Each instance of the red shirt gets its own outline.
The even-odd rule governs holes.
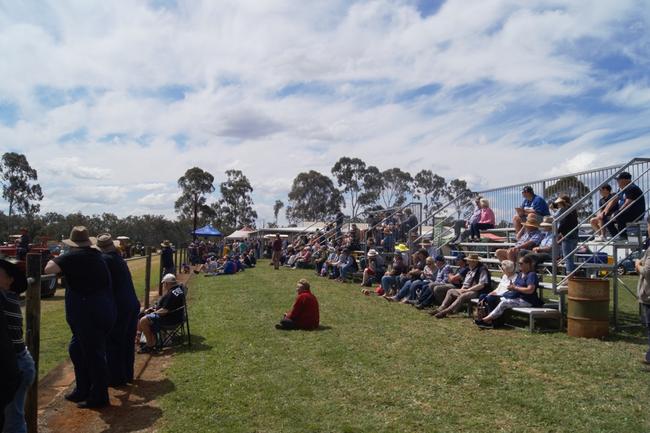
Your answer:
[[[275,251],[281,251],[282,249],[282,240],[278,239],[275,239],[272,244],[272,250]]]
[[[317,299],[310,291],[305,291],[298,294],[291,311],[287,314],[287,318],[295,322],[296,326],[302,329],[316,329],[319,325],[319,307]]]

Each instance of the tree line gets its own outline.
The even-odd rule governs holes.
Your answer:
[[[423,204],[423,215],[428,216],[442,204],[463,194],[471,194],[466,181],[461,179],[448,180],[430,170],[424,169],[413,175],[396,167],[380,171],[377,167],[367,164],[359,158],[341,157],[331,169],[333,179],[315,170],[299,173],[293,181],[288,197],[289,202],[286,208],[287,219],[294,223],[301,220],[317,221],[331,219],[342,207],[347,210],[352,220],[358,220],[364,212],[401,207],[410,200],[419,201]],[[283,204],[278,200],[274,209],[277,221],[277,213]],[[458,204],[456,212],[460,212],[464,202]]]

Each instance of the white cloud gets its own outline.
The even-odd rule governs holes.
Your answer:
[[[18,104],[21,119],[10,127],[0,118],[0,150],[23,151],[38,172],[47,198],[42,210],[112,211],[119,214],[155,211],[172,216],[178,178],[189,168],[197,165],[213,173],[217,187],[227,169],[240,169],[250,178],[260,219],[272,220],[272,203],[277,199],[285,200],[296,173],[314,169],[326,174],[339,156],[357,156],[382,169],[398,166],[413,172],[427,167],[448,178],[465,176],[475,187],[492,187],[545,176],[556,172],[605,165],[647,152],[647,142],[649,46],[647,2],[627,0],[609,2],[546,0],[448,0],[434,16],[422,17],[410,0],[263,2],[255,0],[188,2],[179,0],[177,8],[153,9],[145,2],[127,0],[119,2],[9,2],[0,13],[0,100]],[[597,70],[596,63],[614,53],[631,58],[632,78],[620,71]],[[38,100],[37,88],[67,92],[63,102]],[[435,83],[438,90],[409,98],[409,91]],[[183,98],[165,86],[183,85]],[[593,104],[612,104],[608,109],[592,110]]]

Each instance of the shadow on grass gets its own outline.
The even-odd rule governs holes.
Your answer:
[[[163,395],[173,392],[176,388],[173,382],[166,378],[158,380],[141,380],[137,379],[132,386],[125,387],[125,393],[117,397],[121,404],[102,409],[100,416],[108,426],[102,433],[115,432],[132,432],[141,431],[152,427],[163,414],[162,409],[149,405],[149,403],[157,399]],[[132,415],[137,413],[137,416]]]
[[[203,336],[191,334],[191,345],[187,345],[186,339],[181,346],[181,344],[177,344],[172,347],[174,351],[179,353],[192,352],[211,351],[213,348],[213,346],[206,344],[205,341],[206,340]]]

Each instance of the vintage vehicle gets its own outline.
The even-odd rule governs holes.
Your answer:
[[[119,247],[118,247],[121,254],[124,259],[130,258],[133,255],[132,250],[132,246],[130,238],[127,236],[117,236],[116,240],[119,242]]]
[[[40,243],[34,243],[30,244],[29,253],[40,253],[42,266],[41,273],[43,275],[43,269],[48,261],[53,257],[57,255],[55,250],[53,253],[48,245],[47,239],[42,239]],[[45,298],[54,296],[58,285],[58,278],[54,278],[41,281],[41,297]],[[0,255],[11,258],[17,258],[17,245],[14,243],[10,243],[0,247]],[[26,268],[26,261],[18,261],[17,265],[22,269]],[[15,239],[15,235],[9,238]]]

